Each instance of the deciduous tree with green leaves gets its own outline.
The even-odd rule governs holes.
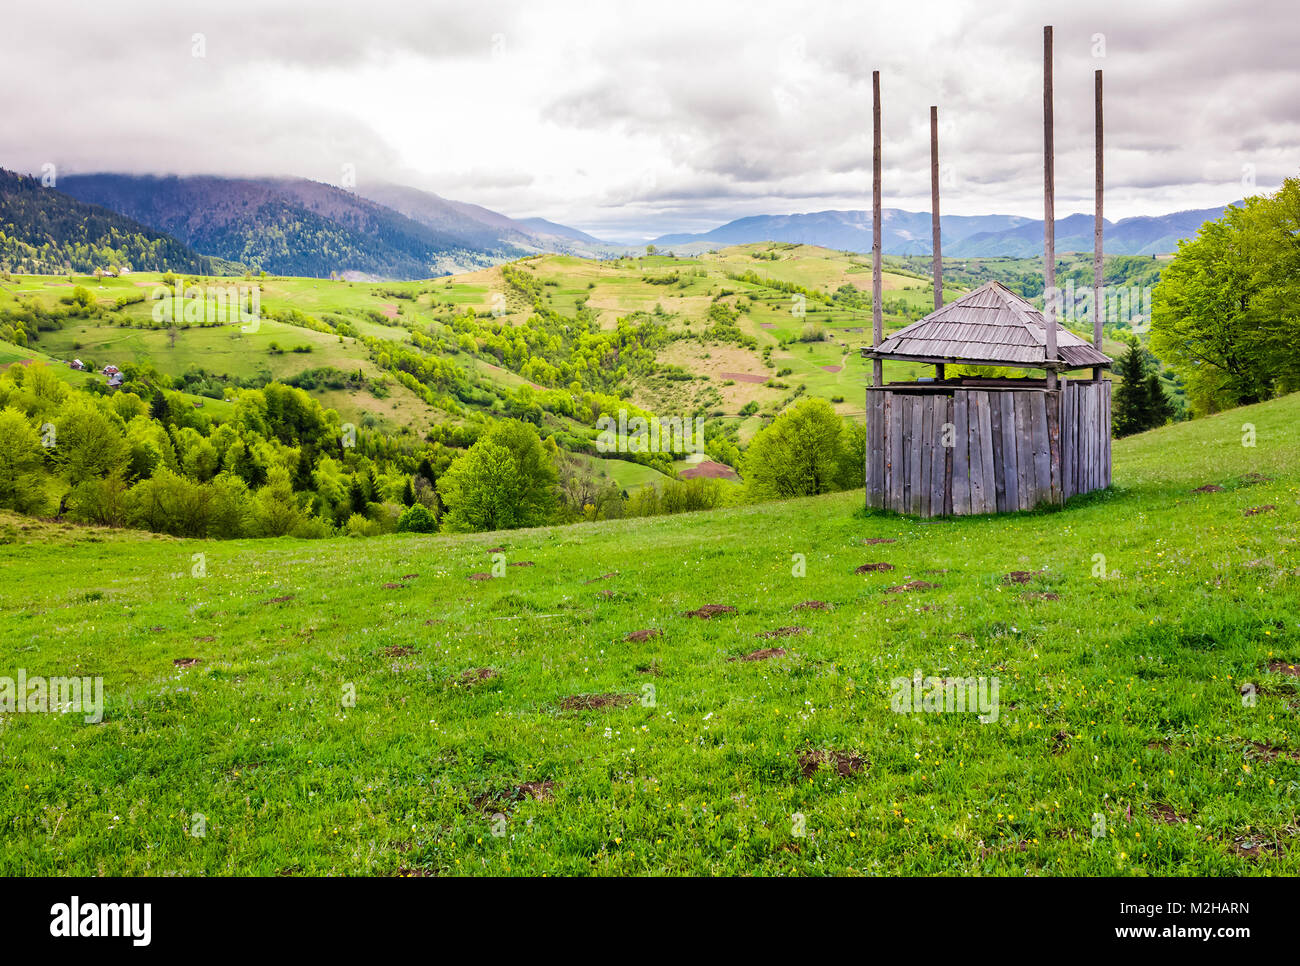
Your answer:
[[[1194,409],[1203,413],[1256,402],[1300,388],[1300,178],[1290,178],[1275,195],[1249,198],[1242,205],[1230,207],[1221,219],[1203,225],[1194,239],[1181,243],[1173,262],[1165,268],[1153,294],[1151,344],[1154,351],[1181,374]]]
[[[744,473],[751,495],[758,499],[812,495],[864,485],[865,431],[860,427],[845,422],[825,400],[813,398],[805,400],[779,416],[751,440],[743,462]]]

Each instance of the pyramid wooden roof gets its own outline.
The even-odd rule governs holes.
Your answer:
[[[1002,365],[1029,368],[1067,369],[1110,366],[1113,361],[1088,342],[1057,325],[1057,359],[1049,361],[1046,355],[1046,321],[1041,311],[999,282],[991,281],[889,336],[875,349],[863,349],[863,355],[869,358],[893,358],[914,361]]]

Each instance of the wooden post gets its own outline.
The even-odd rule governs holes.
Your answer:
[[[1055,287],[1054,204],[1054,167],[1052,26],[1044,26],[1044,172],[1045,216],[1044,233],[1045,307],[1044,314],[1046,322],[1045,351],[1047,366],[1047,384],[1049,389],[1055,389],[1057,382],[1056,364],[1058,360],[1055,304],[1057,299]]]
[[[882,301],[882,246],[881,153],[881,109],[879,71],[873,71],[872,79],[873,85],[873,266],[872,286],[873,348],[878,347],[883,340]],[[878,387],[883,385],[883,361],[877,357],[873,362],[873,384]]]
[[[942,282],[942,259],[939,196],[938,129],[937,114],[937,106],[930,106],[932,206],[932,253],[934,309],[939,310],[943,305]],[[936,378],[941,381],[945,378],[945,365],[939,362],[936,366]]]
[[[1102,351],[1102,334],[1105,309],[1105,300],[1103,280],[1103,238],[1104,232],[1103,209],[1103,78],[1101,68],[1095,71],[1095,201],[1093,337],[1095,349]],[[1094,381],[1100,381],[1103,377],[1102,367],[1094,367],[1093,372]]]

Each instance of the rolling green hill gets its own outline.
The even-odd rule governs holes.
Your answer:
[[[825,398],[846,418],[859,414],[868,370],[859,353],[871,340],[870,257],[791,244],[763,243],[685,258],[662,255],[597,260],[565,255],[536,255],[502,266],[426,281],[374,283],[278,277],[236,279],[194,278],[196,284],[257,286],[264,318],[256,334],[235,324],[169,328],[153,321],[151,295],[162,276],[143,272],[122,278],[16,276],[0,282],[0,325],[22,318],[31,346],[56,358],[154,367],[183,389],[219,399],[226,388],[278,380],[301,385],[344,418],[425,436],[440,425],[526,412],[565,446],[590,454],[596,429],[572,412],[573,387],[619,397],[631,405],[662,416],[704,416],[717,458],[731,463],[730,446],[743,446],[766,421],[807,395]],[[883,313],[888,331],[921,317],[931,309],[930,281],[912,262],[892,258],[884,277]],[[1037,272],[1031,260],[992,260],[986,263],[951,262],[949,300],[976,283],[982,270],[1010,280]],[[90,289],[95,303],[83,312],[69,313],[61,302],[77,284]],[[931,371],[915,363],[890,363],[887,378],[911,378]],[[605,471],[622,481],[627,467],[608,466]],[[1105,347],[1115,357],[1123,347],[1110,341]],[[411,374],[425,364],[435,371],[417,377]]]
[[[1115,488],[1050,512],[926,522],[863,513],[861,492],[686,515],[460,537],[202,542],[55,525],[9,515],[0,522],[0,674],[102,676],[103,721],[72,714],[0,714],[0,874],[728,874],[1293,875],[1300,871],[1296,816],[1300,560],[1300,394],[1115,442]],[[999,679],[998,720],[983,725],[972,713],[891,712],[894,681],[915,674]],[[705,605],[734,607],[707,620],[684,615]]]

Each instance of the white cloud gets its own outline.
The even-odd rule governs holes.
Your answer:
[[[346,163],[362,178],[398,180],[517,215],[540,215],[595,232],[627,237],[704,228],[739,215],[869,206],[870,70],[882,70],[887,205],[922,210],[928,208],[928,105],[940,105],[942,159],[956,177],[942,199],[946,213],[1041,212],[1041,25],[1053,21],[1056,33],[1058,213],[1091,210],[1093,69],[1106,70],[1108,214],[1114,217],[1220,204],[1240,197],[1245,164],[1264,189],[1295,173],[1300,144],[1299,28],[1287,1],[1040,4],[1019,0],[994,6],[974,0],[882,6],[836,2],[660,2],[649,8],[580,2],[412,5],[384,0],[319,4],[228,2],[180,12],[174,4],[24,6],[7,12],[0,67],[8,97],[2,165],[29,171],[53,161],[61,170],[300,175],[337,183]],[[203,35],[204,57],[193,57],[195,33]],[[1105,36],[1105,57],[1096,57],[1095,34]]]

